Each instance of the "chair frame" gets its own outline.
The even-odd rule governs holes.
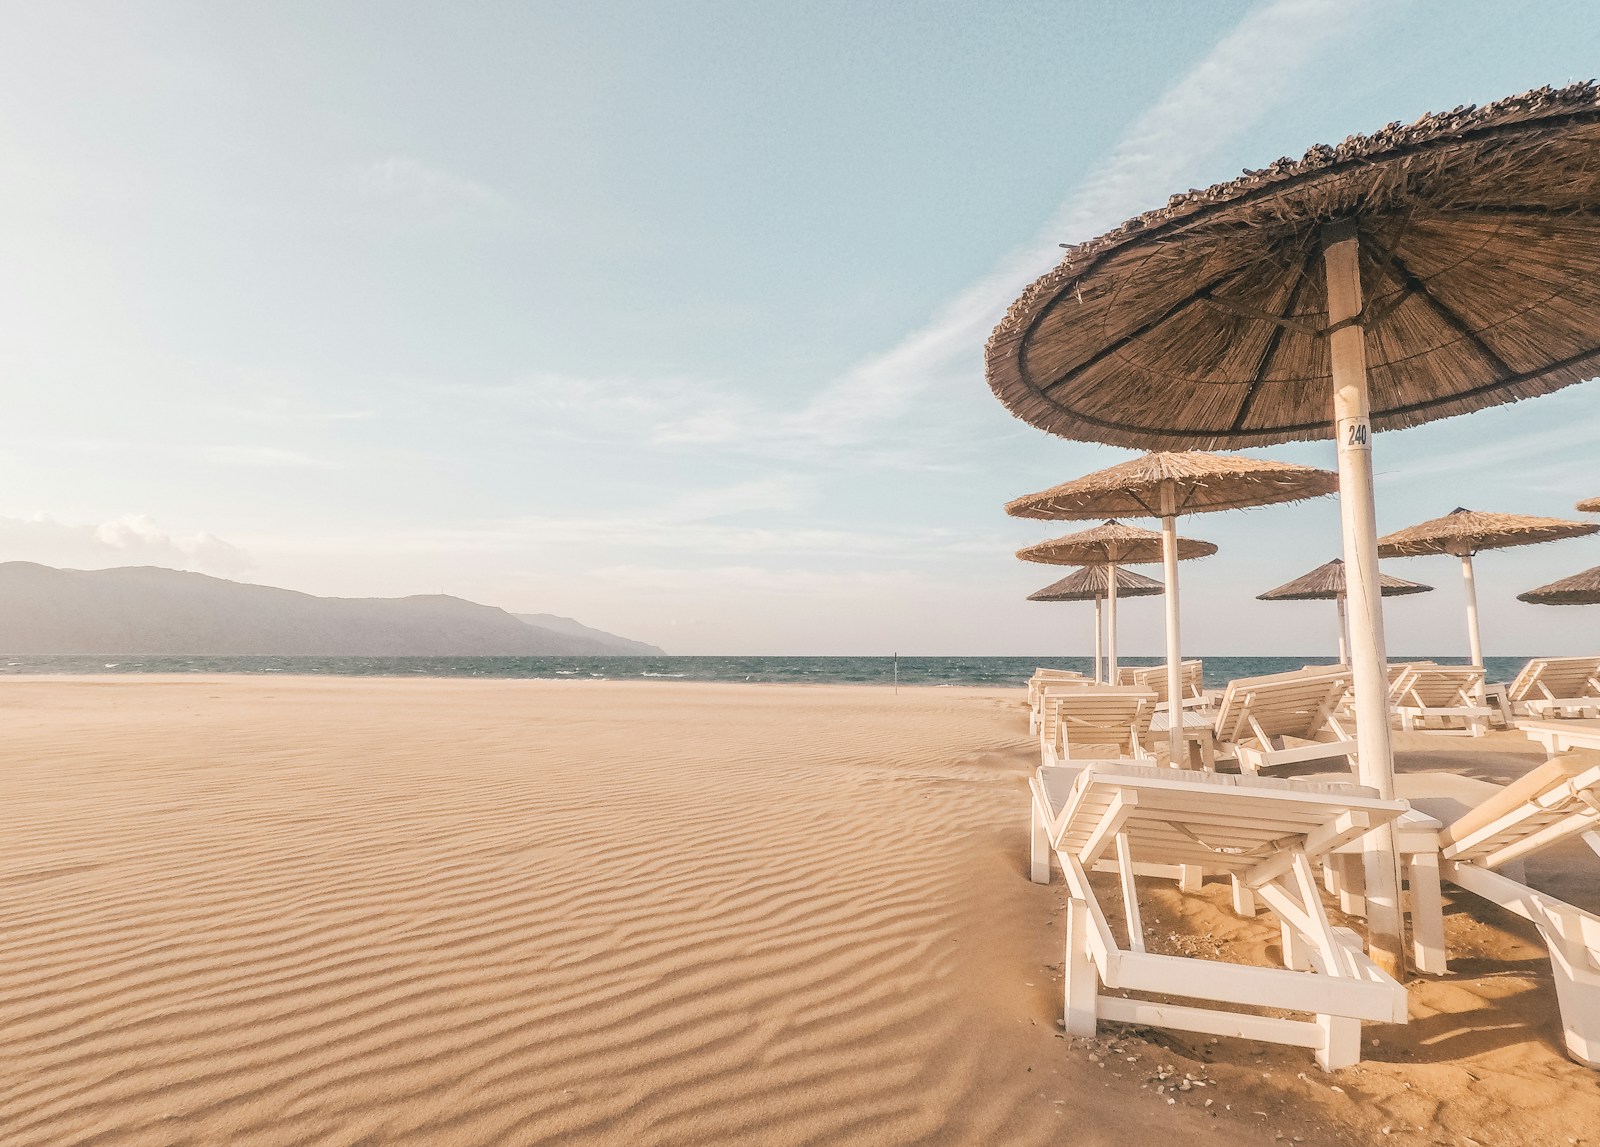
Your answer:
[[[1126,762],[1099,761],[1065,772],[1078,774],[1062,808],[1051,807],[1048,765],[1031,777],[1032,880],[1047,884],[1054,854],[1069,884],[1063,1021],[1069,1035],[1093,1035],[1101,1019],[1310,1048],[1323,1069],[1333,1070],[1360,1062],[1360,1021],[1403,1023],[1407,1017],[1406,990],[1365,955],[1358,935],[1329,921],[1314,878],[1314,860],[1405,810],[1402,802],[1378,800],[1355,786],[1319,786],[1144,767]],[[1135,875],[1170,875],[1188,868],[1224,873],[1233,880],[1235,909],[1252,916],[1259,896],[1280,919],[1286,968],[1279,969],[1149,953],[1145,948]],[[1119,946],[1087,873],[1097,869],[1118,872],[1128,943]],[[1311,1021],[1104,994],[1100,988],[1161,994],[1242,1007],[1271,1007],[1311,1014]],[[1239,840],[1238,845],[1207,845],[1189,823]],[[1133,855],[1137,847],[1156,854],[1143,864]]]

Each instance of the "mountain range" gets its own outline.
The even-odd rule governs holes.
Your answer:
[[[422,595],[399,598],[331,598],[152,566],[88,570],[60,569],[28,562],[0,562],[0,653],[14,655],[387,656],[505,656],[662,655],[660,648],[593,629],[568,618],[545,614],[520,615],[448,595]]]

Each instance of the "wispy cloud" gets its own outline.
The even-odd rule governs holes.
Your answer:
[[[206,531],[181,536],[168,531],[146,514],[131,514],[94,524],[66,523],[42,513],[28,518],[0,517],[0,546],[10,558],[58,566],[100,568],[113,565],[154,564],[231,576],[244,572],[254,564],[244,550]]]
[[[509,197],[485,183],[436,167],[410,156],[392,156],[351,168],[350,183],[357,195],[370,203],[386,205],[436,222],[451,222],[474,216],[495,216],[510,217],[518,214],[517,206]]]
[[[891,453],[890,463],[927,463],[965,449],[971,438],[961,420],[949,417],[949,401],[988,401],[982,390],[981,349],[989,332],[1024,285],[1060,260],[1059,243],[1081,241],[1150,206],[1199,176],[1208,161],[1294,90],[1295,75],[1331,43],[1359,32],[1377,10],[1376,0],[1275,0],[1247,17],[1141,115],[1114,149],[1057,210],[1036,240],[1001,260],[994,270],[949,301],[924,325],[888,349],[860,361],[797,405],[757,399],[755,390],[731,380],[649,379],[581,379],[540,374],[488,395],[534,405],[589,434],[643,436],[661,447],[758,453],[791,462],[830,458],[847,451],[856,461],[877,456],[863,451],[869,445]]]
[[[216,445],[204,448],[204,456],[210,461],[227,465],[249,467],[305,469],[332,469],[339,465],[334,462],[317,458],[294,450],[270,446],[232,445]]]

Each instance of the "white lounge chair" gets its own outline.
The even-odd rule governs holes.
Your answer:
[[[1073,759],[1120,758],[1154,760],[1148,744],[1148,732],[1155,705],[1153,692],[1133,687],[1087,686],[1044,695],[1040,731],[1041,763],[1051,765]]]
[[[1351,683],[1350,671],[1342,666],[1311,667],[1287,673],[1240,679],[1230,682],[1218,706],[1214,723],[1218,756],[1236,758],[1242,771],[1252,773],[1278,766],[1339,759],[1352,764],[1356,750],[1355,734],[1338,712]]]
[[[1119,685],[1147,688],[1155,692],[1158,706],[1166,707],[1167,701],[1167,666],[1125,666],[1119,668]],[[1182,706],[1187,707],[1205,707],[1210,703],[1203,686],[1203,662],[1197,659],[1181,662]]]
[[[1486,673],[1482,667],[1418,663],[1391,667],[1390,703],[1402,729],[1460,733],[1476,737],[1484,735],[1494,711],[1482,699]]]
[[[1555,757],[1453,819],[1437,834],[1440,874],[1443,879],[1533,922],[1548,947],[1567,1050],[1574,1059],[1600,1069],[1600,917],[1527,885],[1522,879],[1521,861],[1554,844],[1577,836],[1600,855],[1600,756],[1584,753]],[[1442,903],[1436,890],[1414,884],[1410,893],[1414,931],[1442,935]],[[1426,797],[1413,792],[1411,804],[1444,820],[1447,815],[1443,801],[1435,808]],[[1421,783],[1426,774],[1402,779]]]
[[[1516,716],[1526,715],[1538,718],[1600,717],[1600,657],[1565,657],[1561,658],[1534,658],[1529,661],[1507,689],[1507,697]]]
[[[1044,697],[1049,691],[1091,685],[1093,681],[1084,675],[1075,671],[1040,668],[1036,670],[1028,684],[1028,696],[1030,711],[1029,735],[1037,735],[1039,731]]]
[[[1323,784],[1190,772],[1102,760],[1079,768],[1041,767],[1032,779],[1032,880],[1048,883],[1052,852],[1060,862],[1069,886],[1065,979],[1065,1028],[1071,1035],[1093,1035],[1100,1019],[1312,1048],[1320,1065],[1331,1071],[1360,1061],[1360,1021],[1406,1022],[1405,989],[1368,959],[1355,932],[1330,925],[1316,886],[1314,867],[1322,855],[1402,813],[1404,802],[1378,800],[1371,790],[1345,784]],[[1152,953],[1147,950],[1134,875],[1172,874],[1185,869],[1228,875],[1234,883],[1236,904],[1253,913],[1257,895],[1278,915],[1283,930],[1285,970]],[[1108,865],[1119,873],[1127,942],[1118,944],[1087,873]],[[1102,987],[1250,1008],[1270,1007],[1310,1014],[1309,1021],[1100,993]]]

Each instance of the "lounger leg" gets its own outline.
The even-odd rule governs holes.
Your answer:
[[[1308,971],[1313,969],[1309,953],[1309,946],[1304,937],[1285,920],[1280,924],[1283,960],[1286,967],[1298,971]]]
[[[1443,923],[1439,865],[1437,852],[1416,853],[1404,859],[1408,882],[1412,925],[1413,957],[1416,969],[1427,974],[1442,975],[1448,970]]]
[[[1179,885],[1181,891],[1188,893],[1197,893],[1201,891],[1203,886],[1203,869],[1197,865],[1181,865]]]
[[[1030,878],[1034,883],[1046,884],[1050,883],[1050,846],[1045,815],[1036,796],[1031,799],[1031,853]]]
[[[1593,962],[1600,955],[1580,946],[1570,951],[1552,930],[1541,927],[1549,952],[1567,1052],[1576,1060],[1590,1068],[1600,1068],[1600,975]]]
[[[1088,951],[1087,934],[1089,911],[1086,903],[1074,897],[1068,899],[1066,927],[1066,947],[1064,965],[1064,1023],[1066,1034],[1074,1036],[1094,1036],[1097,1028],[1098,972]]]
[[[1318,1064],[1324,1071],[1332,1071],[1357,1064],[1360,1059],[1360,1021],[1353,1018],[1318,1014],[1314,1020],[1323,1031],[1324,1046],[1316,1051],[1315,1057]]]
[[[1247,917],[1254,917],[1257,913],[1256,899],[1253,890],[1235,875],[1232,879],[1232,900],[1233,910],[1236,914]]]
[[[1339,894],[1340,909],[1344,914],[1360,916],[1365,914],[1364,879],[1363,858],[1356,854],[1337,854],[1333,860],[1339,868]]]

